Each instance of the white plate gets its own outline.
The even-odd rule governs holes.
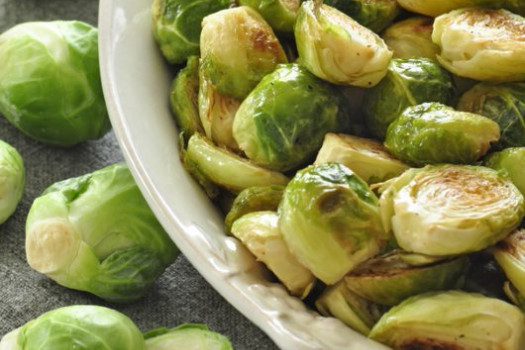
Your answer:
[[[388,349],[354,332],[335,319],[323,317],[306,309],[298,299],[289,296],[280,285],[268,283],[261,275],[253,258],[234,238],[224,236],[223,219],[200,189],[182,167],[178,157],[178,136],[168,106],[168,93],[172,75],[163,60],[152,38],[150,8],[152,0],[101,0],[99,18],[101,70],[104,91],[114,129],[124,155],[145,197],[163,226],[186,257],[213,287],[236,308],[271,337],[280,348],[288,350],[326,350],[330,349],[375,350]]]

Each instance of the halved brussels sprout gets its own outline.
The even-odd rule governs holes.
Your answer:
[[[333,284],[340,280],[343,276],[362,262],[376,255],[387,238],[382,226],[376,197],[365,182],[343,165],[336,163],[325,163],[311,166],[299,171],[286,187],[279,209],[279,227],[290,250],[314,275],[327,284]]]
[[[416,166],[422,166],[428,164],[447,163],[472,164],[481,157],[489,150],[491,143],[499,140],[500,130],[498,124],[488,118],[473,113],[456,111],[452,108],[439,103],[424,103],[406,109],[388,128],[384,145],[395,157],[409,164]]]
[[[302,165],[315,156],[322,144],[325,133],[332,131],[342,131],[347,128],[348,120],[341,106],[341,98],[337,91],[327,83],[317,78],[300,65],[294,64],[281,65],[273,72],[265,77],[242,103],[235,117],[233,125],[233,135],[241,150],[255,163],[268,168],[283,171],[293,169]]]
[[[202,30],[200,39],[201,53],[201,69],[219,93],[239,99],[245,98],[265,75],[273,71],[279,63],[286,63],[287,59],[282,47],[269,24],[253,9],[246,6],[242,6],[217,12],[204,18],[202,22]]]
[[[525,42],[522,37],[525,30],[525,18],[502,9],[497,10],[478,8],[466,8],[452,11],[436,18],[433,26],[432,41],[440,47],[440,53],[437,57],[438,61],[448,70],[457,75],[481,81],[503,82],[520,81],[525,80]]]
[[[492,169],[478,166],[460,165],[440,165],[426,167],[419,169],[410,169],[399,177],[391,180],[383,186],[380,201],[380,207],[384,225],[387,230],[392,229],[397,242],[402,249],[422,254],[439,256],[456,255],[480,250],[497,242],[518,226],[525,214],[525,200],[519,191],[506,176]]]
[[[260,211],[247,214],[236,220],[232,226],[232,234],[242,242],[258,260],[264,263],[276,276],[292,294],[301,298],[305,298],[309,293],[315,282],[315,278],[311,272],[303,265],[298,260],[289,250],[281,235],[278,225],[278,217],[277,213],[270,211]]]
[[[461,96],[457,108],[461,110],[482,115],[494,120],[500,126],[501,134],[500,140],[495,146],[501,148],[525,146],[525,83],[507,83],[495,85],[487,83],[481,83],[476,85]]]
[[[382,182],[399,175],[409,168],[408,166],[391,156],[379,141],[342,134],[327,133],[322,146],[318,154],[314,164],[318,164],[330,162],[335,162],[340,163],[346,166],[362,179],[369,183]]]
[[[248,6],[258,11],[273,29],[278,32],[291,33],[293,29],[301,2],[301,0],[239,0],[238,3],[242,6]]]
[[[153,33],[155,39],[162,53],[168,62],[173,63],[183,63],[188,57],[200,54],[199,43],[201,31],[201,23],[204,17],[215,12],[228,8],[230,4],[230,0],[154,0],[152,7]]]
[[[138,299],[155,280],[175,259],[179,251],[158,221],[143,197],[128,168],[122,164],[116,164],[89,174],[55,183],[33,202],[28,215],[26,225],[26,254],[29,265],[37,271],[46,275],[65,287],[89,292],[109,301],[126,302]]]
[[[13,213],[17,207],[23,195],[25,183],[25,169],[22,157],[16,149],[7,143],[0,140],[0,224],[6,221]]]
[[[525,340],[524,327],[525,317],[517,307],[498,299],[486,297],[479,294],[455,291],[428,293],[409,298],[386,313],[373,328],[369,336],[373,339],[383,343],[395,349],[433,349],[520,350],[525,348]]]
[[[505,8],[516,13],[523,13],[524,7],[521,0],[398,0],[398,3],[404,8],[412,12],[423,14],[434,17],[438,16],[456,9],[471,7]]]
[[[404,20],[397,22],[385,29],[382,36],[386,44],[393,52],[393,58],[412,58],[423,57],[436,60],[436,56],[439,52],[439,47],[433,43],[431,38],[433,27],[433,19],[428,17],[411,17]]]
[[[310,0],[302,3],[294,29],[297,46],[301,63],[316,76],[320,78],[336,84],[349,85],[363,87],[371,87],[375,85],[385,76],[392,53],[381,38],[369,29],[364,27],[342,12],[319,1]]]
[[[508,148],[500,152],[493,153],[485,159],[484,164],[486,166],[497,170],[506,172],[514,184],[521,192],[525,197],[525,178],[524,174],[525,168],[525,147],[517,147],[513,148]]]
[[[525,295],[525,229],[518,229],[501,241],[494,247],[493,252],[495,258],[504,271],[506,276],[521,295]]]
[[[233,347],[227,337],[210,330],[206,325],[200,324],[184,324],[171,329],[158,329],[148,332],[144,336],[147,350],[233,350]]]
[[[387,75],[379,84],[366,92],[362,107],[365,117],[365,121],[371,133],[378,139],[384,139],[388,127],[407,107],[426,102],[440,102],[446,104],[450,103],[454,96],[454,87],[450,74],[443,69],[434,61],[424,58],[413,58],[409,59],[394,59],[390,62]]]

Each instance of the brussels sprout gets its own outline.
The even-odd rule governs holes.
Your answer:
[[[398,304],[408,297],[431,291],[453,289],[459,287],[468,268],[468,258],[460,258],[438,261],[430,264],[420,265],[411,265],[406,262],[402,253],[395,251],[385,255],[373,258],[363,263],[344,277],[348,289],[365,299],[378,304],[393,306]]]
[[[392,230],[399,246],[406,251],[429,255],[442,256],[461,254],[480,250],[497,242],[518,226],[525,213],[525,200],[517,188],[502,174],[492,169],[478,166],[458,165],[439,165],[409,170],[397,178],[384,185],[379,202],[384,225],[387,230]]]
[[[484,165],[497,170],[506,172],[514,184],[521,192],[525,197],[525,178],[524,174],[525,164],[525,147],[516,147],[514,148],[508,148],[500,152],[493,153],[484,161]]]
[[[413,12],[435,17],[453,10],[468,7],[477,7],[506,8],[514,12],[515,12],[524,6],[519,4],[522,0],[398,0],[399,5],[408,10]]]
[[[235,117],[233,125],[233,135],[240,148],[253,162],[268,168],[283,171],[296,168],[311,159],[321,147],[325,133],[331,131],[342,131],[347,128],[348,120],[341,107],[341,98],[337,91],[328,84],[315,77],[304,68],[296,64],[281,65],[273,72],[265,77],[261,82],[242,103]]]
[[[377,198],[364,181],[343,165],[336,163],[326,163],[311,166],[299,171],[286,187],[279,209],[279,227],[288,246],[292,252],[314,275],[327,284],[334,284],[360,263],[376,255],[387,238],[382,227]]]
[[[393,58],[410,58],[423,57],[435,60],[436,56],[439,52],[439,47],[433,43],[431,38],[433,26],[433,19],[428,17],[411,17],[398,22],[390,26],[383,32],[382,36],[386,44],[393,52]]]
[[[244,6],[248,6],[258,11],[273,29],[278,32],[291,33],[293,29],[301,2],[301,0],[238,0],[239,5]]]
[[[215,12],[228,8],[230,4],[230,0],[154,0],[152,7],[153,31],[153,35],[163,55],[169,63],[182,63],[188,58],[193,55],[199,55],[200,51],[199,46],[199,41],[201,33],[201,23],[204,17]]]
[[[301,4],[294,30],[299,56],[302,64],[315,75],[320,78],[336,84],[364,87],[370,87],[375,85],[385,76],[392,53],[381,38],[369,29],[364,27],[342,12],[319,1],[308,0]]]
[[[269,211],[261,211],[247,214],[236,220],[232,226],[232,234],[242,242],[258,260],[264,263],[277,277],[293,295],[304,298],[308,295],[315,282],[315,278],[310,271],[299,262],[291,253],[283,239],[279,230],[277,213]]]
[[[265,75],[273,71],[279,63],[286,63],[287,59],[282,47],[270,26],[255,10],[246,6],[242,6],[217,12],[204,18],[200,40],[201,50],[201,69],[219,93],[239,99],[245,98]]]
[[[523,243],[525,239],[525,229],[518,229],[501,241],[494,247],[493,252],[495,258],[504,271],[507,277],[513,285],[519,292],[521,295],[525,295],[525,247]]]
[[[332,286],[328,287],[316,301],[315,305],[317,309],[322,315],[335,317],[353,329],[364,335],[368,335],[372,327],[380,318],[382,314],[381,307],[366,300],[351,292],[344,281],[342,281]]]
[[[109,301],[126,302],[138,299],[163,271],[169,265],[175,260],[178,250],[157,220],[145,201],[128,168],[122,164],[115,164],[89,174],[52,184],[40,197],[35,199],[30,209],[26,224],[26,254],[29,265],[37,271],[46,275],[65,287],[89,292]]]
[[[176,350],[180,349],[187,350],[233,350],[233,347],[228,339],[224,336],[218,333],[209,330],[207,326],[200,324],[184,324],[172,329],[160,329],[149,332],[144,335],[147,350]]]
[[[427,164],[446,163],[454,163],[469,164],[473,163],[485,154],[490,147],[491,142],[498,141],[500,133],[498,124],[488,118],[472,113],[456,111],[452,108],[439,103],[424,103],[419,105],[407,108],[388,128],[384,145],[394,156],[411,165],[420,166]]]
[[[399,175],[409,168],[404,164],[391,156],[379,141],[341,134],[327,133],[322,146],[315,161],[315,164],[334,162],[340,163],[346,166],[362,179],[369,183],[382,182]]]
[[[373,328],[369,336],[373,339],[383,343],[395,349],[434,349],[519,350],[525,348],[525,337],[523,329],[525,317],[518,308],[499,299],[489,298],[482,295],[457,291],[428,293],[410,298],[406,300],[386,313]]]
[[[279,172],[272,171],[259,167],[229,151],[215,146],[205,137],[197,133],[190,138],[187,149],[184,156],[184,164],[190,173],[202,184],[200,178],[237,193],[247,188],[255,186],[284,185],[288,183],[288,178]]]
[[[432,41],[440,47],[440,53],[437,57],[438,61],[449,71],[460,76],[482,81],[503,82],[520,81],[525,80],[525,42],[522,36],[525,31],[525,19],[508,11],[501,9],[496,10],[477,8],[469,8],[456,10],[440,16],[434,20]]]
[[[450,75],[435,62],[425,58],[413,58],[411,59],[393,59],[390,63],[386,77],[376,86],[366,92],[362,108],[365,116],[365,121],[372,135],[379,139],[384,139],[388,127],[407,107],[426,102],[440,102],[446,104],[450,103],[454,95],[454,87]]]
[[[101,86],[98,57],[98,30],[88,24],[76,21],[56,21],[54,22],[30,22],[17,25],[0,35],[0,111],[14,126],[33,139],[56,146],[70,146],[91,139],[97,139],[104,135],[111,127],[106,108]]]
[[[334,7],[352,18],[363,26],[377,33],[381,32],[385,28],[390,24],[399,13],[400,8],[396,0],[325,0],[324,4]]]
[[[116,350],[146,350],[145,343],[142,334],[133,321],[123,314],[114,310],[105,307],[90,305],[75,305],[60,308],[47,312],[10,333],[0,340],[0,349],[11,350],[64,350],[68,349],[89,350],[97,349]]]
[[[506,83],[498,85],[494,85],[486,83],[480,83],[462,95],[458,103],[457,109],[482,115],[487,117],[497,122],[501,130],[501,138],[496,147],[501,148],[525,146],[525,83]]]
[[[25,182],[25,170],[22,157],[15,148],[5,142],[0,140],[0,224],[4,222],[12,215],[19,203],[23,194]]]

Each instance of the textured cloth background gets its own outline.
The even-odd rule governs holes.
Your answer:
[[[112,307],[128,315],[144,331],[163,326],[172,327],[185,322],[205,323],[212,329],[228,336],[237,350],[248,349],[277,349],[270,339],[240,314],[217,293],[212,289],[183,256],[179,257],[140,301],[128,305],[108,304],[85,293],[65,289],[44,276],[33,271],[26,263],[24,248],[24,228],[26,216],[32,201],[48,186],[54,182],[90,172],[123,159],[113,132],[99,140],[88,142],[70,149],[62,149],[45,146],[26,137],[8,123],[4,118],[0,116],[0,138],[17,148],[24,160],[27,174],[25,191],[22,201],[13,216],[0,227],[0,336],[51,309],[74,304],[96,304]],[[18,23],[29,21],[68,19],[82,20],[96,25],[98,6],[97,0],[0,0],[0,32]]]

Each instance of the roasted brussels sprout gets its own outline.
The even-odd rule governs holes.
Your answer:
[[[102,91],[98,58],[98,30],[87,23],[75,21],[55,21],[53,22],[30,22],[17,25],[0,35],[0,111],[14,126],[33,139],[56,146],[71,146],[87,140],[100,138],[111,128]]]
[[[128,168],[122,164],[115,164],[89,174],[55,183],[33,202],[28,215],[26,225],[26,249],[27,261],[32,268],[46,275],[65,287],[89,292],[109,301],[126,302],[138,299],[155,280],[176,258],[178,250],[158,221],[143,197]]]
[[[373,328],[369,336],[373,339],[381,342],[395,349],[434,349],[519,350],[525,348],[525,338],[523,325],[525,317],[517,307],[498,299],[486,297],[479,294],[455,291],[428,293],[409,298],[386,313]]]
[[[505,8],[517,13],[523,13],[524,7],[521,0],[398,0],[398,3],[404,8],[412,12],[423,14],[434,17],[451,11],[457,9],[471,7],[476,7]]]
[[[495,258],[504,271],[506,276],[523,297],[525,294],[525,247],[523,243],[525,240],[525,229],[518,229],[501,241],[494,247],[493,252]]]
[[[426,102],[439,102],[449,104],[454,96],[454,87],[450,74],[443,69],[434,61],[424,58],[413,58],[411,59],[393,59],[389,65],[386,77],[376,86],[366,91],[362,107],[365,117],[365,121],[370,131],[376,138],[384,139],[388,127],[407,107]]]
[[[239,5],[244,6],[248,6],[258,11],[273,29],[278,32],[289,33],[293,32],[293,29],[301,2],[301,0],[238,0]]]
[[[279,63],[286,63],[287,59],[282,47],[269,24],[252,8],[246,6],[242,6],[217,12],[204,18],[200,40],[201,52],[201,69],[219,93],[239,99],[246,97],[249,93],[265,75],[273,71]]]
[[[224,336],[208,329],[207,325],[197,324],[184,324],[171,329],[159,329],[148,332],[144,336],[147,350],[176,350],[180,349],[187,350],[233,350],[233,347],[228,339]]]
[[[383,32],[382,36],[386,44],[393,52],[393,58],[412,58],[423,57],[435,60],[440,48],[433,43],[431,38],[433,26],[433,19],[428,17],[411,17],[404,20],[397,22],[389,27]]]
[[[424,103],[416,106],[409,107],[389,126],[384,144],[387,149],[397,158],[411,165],[422,166],[426,164],[447,163],[472,164],[488,151],[492,142],[498,141],[500,133],[499,125],[490,119],[477,114],[456,111],[452,108],[439,103]]]
[[[228,8],[230,0],[154,0],[152,8],[153,24],[153,35],[162,53],[168,62],[182,64],[188,57],[200,54],[199,43],[201,31],[201,23],[204,17],[215,12]]]
[[[525,83],[507,83],[495,85],[487,83],[479,83],[462,95],[456,107],[460,110],[475,113],[485,116],[497,122],[500,127],[501,135],[499,142],[494,146],[501,148],[525,146]]]
[[[481,250],[499,241],[519,225],[525,213],[525,201],[523,196],[507,177],[492,169],[478,166],[460,165],[438,165],[415,169],[410,169],[400,176],[385,183],[381,189],[380,208],[385,228],[392,230],[399,246],[406,251],[429,255],[440,256],[456,255]]]
[[[525,197],[525,178],[524,174],[525,168],[525,147],[518,147],[514,148],[508,148],[500,152],[493,153],[485,159],[484,164],[486,166],[497,170],[506,172],[514,184],[521,192]]]
[[[0,140],[0,225],[4,222],[12,215],[19,203],[23,194],[25,183],[25,169],[22,157],[16,149],[7,143]]]
[[[312,158],[322,145],[324,134],[330,131],[342,131],[347,128],[348,120],[341,106],[341,99],[337,91],[327,83],[317,78],[300,65],[294,64],[281,65],[273,72],[265,77],[261,82],[242,103],[235,117],[233,125],[233,135],[241,150],[255,163],[268,168],[283,171],[297,168]]]
[[[311,166],[299,171],[286,187],[279,209],[279,227],[288,246],[292,252],[314,275],[327,284],[334,284],[360,263],[376,255],[387,238],[382,226],[376,197],[364,181],[343,165],[336,163],[326,163]]]
[[[302,3],[294,29],[295,36],[300,60],[303,65],[316,76],[320,78],[336,84],[364,87],[371,87],[375,85],[385,76],[392,53],[381,38],[369,29],[364,27],[342,12],[319,1],[308,0]]]
[[[456,75],[482,81],[503,82],[520,81],[525,80],[525,42],[522,37],[525,30],[525,19],[508,11],[501,9],[496,10],[479,8],[469,8],[456,10],[440,16],[435,19],[433,27],[432,41],[440,47],[440,52],[437,59],[445,68]]]

